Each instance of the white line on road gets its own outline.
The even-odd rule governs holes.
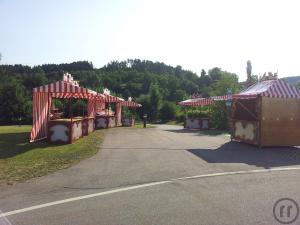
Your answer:
[[[138,185],[128,187],[120,188],[108,191],[100,192],[92,194],[75,197],[57,201],[55,201],[43,204],[33,206],[21,209],[11,211],[0,214],[0,218],[9,216],[21,213],[52,206],[80,200],[97,197],[126,191],[158,185],[170,183],[183,180],[195,179],[222,176],[232,175],[247,174],[264,173],[268,172],[281,171],[285,171],[300,170],[300,167],[290,167],[288,168],[276,168],[266,169],[242,171],[228,172],[215,173],[211,174],[206,174],[193,176],[177,178],[172,179],[158,182],[154,182]]]

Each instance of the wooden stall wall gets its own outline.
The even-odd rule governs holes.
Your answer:
[[[292,99],[272,98],[262,97],[262,106],[261,129],[261,146],[300,146],[300,99]]]
[[[258,145],[259,143],[259,134],[260,136],[259,127],[260,123],[259,122],[259,110],[260,112],[259,106],[260,106],[258,97],[254,99],[235,99],[232,106],[231,131],[232,139],[243,142],[251,144]]]

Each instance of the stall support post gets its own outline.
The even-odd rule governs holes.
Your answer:
[[[147,116],[147,114],[144,114],[143,119],[143,128],[146,128]]]

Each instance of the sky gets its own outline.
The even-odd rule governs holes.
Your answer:
[[[300,4],[299,0],[179,0],[54,0],[0,0],[0,52],[2,56],[1,64],[23,64],[31,66],[48,63],[65,63],[82,60],[91,61],[95,67],[99,68],[113,60],[124,60],[130,58],[136,58],[162,62],[173,66],[180,65],[184,68],[200,74],[202,68],[206,70],[216,67],[238,74],[240,81],[246,80],[246,61],[251,60],[254,74],[261,75],[265,72],[274,72],[278,71],[279,77],[300,75],[300,65],[299,61],[300,47],[300,31],[299,27],[300,17],[299,9]]]

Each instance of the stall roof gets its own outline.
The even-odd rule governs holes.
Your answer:
[[[259,82],[253,85],[241,92],[237,94],[233,95],[233,98],[251,98],[255,97],[259,95],[268,97],[279,98],[300,98],[300,90],[290,85],[286,82],[283,80],[280,79],[276,80],[268,80]]]
[[[52,97],[61,98],[67,98],[71,97],[86,98],[94,96],[98,95],[97,94],[97,92],[91,90],[86,88],[81,87],[70,82],[64,81],[56,81],[56,82],[42,86],[34,88],[33,87],[33,92],[36,93],[48,93],[52,94]]]
[[[142,105],[137,103],[133,101],[125,101],[121,103],[122,106],[135,108],[142,107]]]
[[[126,101],[122,98],[106,94],[100,93],[98,93],[97,96],[103,98],[105,102],[112,103],[116,103]]]
[[[185,106],[196,106],[209,105],[213,103],[213,99],[207,98],[195,98],[193,99],[189,99],[184,101],[178,102],[178,105]]]

